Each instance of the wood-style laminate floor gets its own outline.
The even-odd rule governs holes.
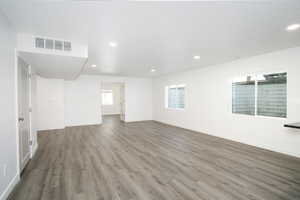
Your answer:
[[[45,131],[38,136],[39,148],[35,156],[26,169],[21,182],[14,191],[10,199],[21,200],[147,200],[267,200],[289,200],[300,199],[300,159],[211,136],[182,129],[150,121],[124,124],[120,122],[116,116],[104,117],[103,125],[72,127],[56,131]]]

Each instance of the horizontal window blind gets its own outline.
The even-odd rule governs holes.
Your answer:
[[[257,84],[257,115],[277,117],[286,117],[287,115],[287,74],[285,73],[276,73],[278,74],[274,74],[264,75],[264,80],[259,80]]]
[[[255,82],[253,81],[248,81],[244,82],[240,82],[234,83],[232,85],[232,112],[234,113],[251,115],[255,115]]]
[[[184,109],[185,105],[185,87],[183,86],[173,86],[171,87],[167,87],[167,107],[169,108],[180,109]]]

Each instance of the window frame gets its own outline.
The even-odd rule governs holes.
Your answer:
[[[263,73],[249,74],[245,75],[234,78],[231,82],[231,114],[236,115],[240,115],[252,117],[265,118],[269,118],[281,120],[286,120],[288,117],[288,104],[286,100],[286,116],[285,117],[273,116],[259,115],[257,114],[258,106],[257,101],[258,103],[258,81],[260,81],[259,78],[261,76],[275,74],[286,73],[286,85],[288,85],[288,71],[286,70],[281,70],[283,71],[261,72]],[[254,78],[255,86],[255,100],[254,115],[252,115],[241,113],[234,113],[233,110],[233,97],[232,88],[233,83],[238,82],[234,80],[240,80],[242,76],[243,77],[248,77],[246,76],[250,76]],[[286,88],[286,99],[288,98],[288,88]]]
[[[186,108],[186,84],[179,84],[177,85],[173,85],[165,86],[165,109],[171,110],[175,110],[184,111]],[[184,103],[184,107],[182,108],[180,108],[176,106],[175,108],[171,107],[169,107],[169,89],[171,88],[176,88],[176,89],[180,88],[184,88],[184,97],[183,99]]]
[[[114,99],[113,90],[111,89],[102,89],[101,95],[102,101],[101,100],[102,106],[113,106],[114,104]],[[104,99],[103,96],[105,93],[110,93],[111,95],[111,99],[112,101],[111,102],[113,103],[109,104],[104,104],[103,99]]]

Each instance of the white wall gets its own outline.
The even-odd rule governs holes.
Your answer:
[[[64,95],[65,99],[64,103],[65,107],[65,126],[73,126],[84,125],[97,124],[101,124],[101,100],[100,81],[98,77],[92,76],[80,76],[77,80],[73,81],[65,81],[64,84],[65,91]]]
[[[120,106],[121,94],[120,89],[121,91],[121,84],[119,83],[102,83],[102,89],[105,90],[112,90],[113,96],[113,105],[102,105],[102,115],[109,115],[116,114],[120,114],[121,107]]]
[[[37,96],[38,130],[63,129],[66,126],[72,126],[96,124],[102,124],[101,107],[101,82],[120,82],[125,84],[125,106],[126,114],[125,121],[127,122],[147,120],[152,120],[152,80],[145,78],[134,78],[110,76],[98,76],[82,75],[77,80],[71,81],[65,81],[61,79],[48,79],[40,77],[37,77]]]
[[[283,123],[290,122],[300,121],[300,47],[244,59],[238,60],[230,63],[208,67],[201,69],[160,77],[153,80],[153,90],[156,94],[153,96],[154,108],[154,120],[221,137],[248,144],[300,157],[300,131],[283,127]],[[234,77],[250,74],[264,72],[278,72],[277,71],[288,71],[288,95],[287,99],[288,105],[288,119],[283,119],[277,118],[241,115],[231,113],[231,82]],[[166,85],[186,84],[186,109],[183,111],[169,110],[164,108],[164,89]]]
[[[64,80],[58,79],[48,79],[37,76],[37,115],[38,119],[37,122],[38,126],[38,130],[63,129],[65,127],[64,106]]]
[[[16,88],[15,79],[15,57],[16,37],[15,33],[10,26],[6,18],[5,18],[0,11],[0,80],[0,90],[2,94],[0,100],[0,111],[1,109],[0,120],[1,129],[0,138],[0,199],[5,200],[10,191],[19,179],[17,167],[18,158],[17,157],[17,149],[16,114],[16,93],[15,86]],[[4,174],[5,168],[6,170],[6,174]]]

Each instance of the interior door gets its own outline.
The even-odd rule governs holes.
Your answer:
[[[19,137],[19,151],[20,157],[20,171],[22,171],[28,162],[30,158],[30,131],[29,110],[29,72],[28,65],[20,58],[18,58],[18,115]]]
[[[120,89],[120,119],[121,121],[125,121],[125,89],[124,84],[121,84]]]

